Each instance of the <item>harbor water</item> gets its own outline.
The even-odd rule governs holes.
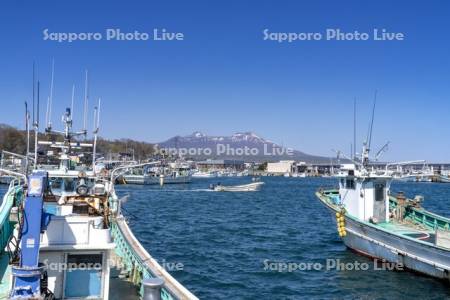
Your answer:
[[[166,267],[172,275],[201,299],[398,299],[402,298],[439,299],[450,298],[450,286],[443,282],[410,272],[386,270],[379,266],[375,267],[373,261],[346,249],[340,240],[330,214],[315,197],[315,191],[320,187],[333,187],[336,183],[335,179],[317,178],[291,178],[269,177],[261,179],[266,183],[260,192],[244,192],[230,193],[209,191],[208,186],[219,181],[224,185],[248,183],[250,178],[231,178],[199,179],[187,185],[146,186],[128,185],[116,186],[120,196],[130,195],[129,200],[124,204],[125,214],[128,218],[133,231],[142,244],[160,264]],[[450,217],[450,185],[434,183],[394,183],[391,190],[395,192],[404,191],[409,197],[418,194],[425,196],[424,207],[444,216]],[[364,264],[371,266],[366,270],[351,270],[348,265]],[[300,268],[294,270],[274,268],[294,263]],[[327,262],[336,262],[338,266],[327,266]],[[7,186],[1,186],[0,193],[4,193]]]

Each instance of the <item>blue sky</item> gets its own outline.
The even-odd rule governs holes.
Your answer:
[[[427,1],[420,4],[406,1],[240,1],[49,1],[34,3],[11,1],[0,5],[1,32],[0,83],[0,122],[23,127],[23,102],[31,99],[32,62],[36,61],[44,103],[49,93],[51,59],[55,58],[55,79],[53,124],[59,124],[62,109],[69,104],[72,84],[76,85],[75,119],[80,125],[84,69],[89,69],[91,107],[95,98],[103,98],[101,135],[108,138],[127,137],[156,143],[178,134],[185,135],[197,130],[213,135],[228,135],[238,131],[252,131],[275,142],[313,154],[332,156],[331,148],[349,151],[353,127],[353,98],[358,101],[358,145],[366,134],[374,91],[378,89],[378,103],[374,129],[374,149],[391,140],[390,150],[383,158],[390,160],[424,159],[435,162],[450,161],[450,104],[449,97],[450,63],[449,52],[450,4],[446,1]],[[43,31],[46,27],[51,32],[103,32],[108,28],[118,28],[125,32],[133,31],[150,32],[155,28],[184,33],[184,41],[83,41],[61,43],[43,40]],[[308,41],[285,43],[263,40],[263,32],[266,28],[273,32],[323,32],[328,28],[372,33],[374,28],[404,33],[405,41]]]

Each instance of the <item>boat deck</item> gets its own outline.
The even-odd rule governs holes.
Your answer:
[[[125,278],[120,278],[120,269],[111,269],[110,277],[109,300],[136,300],[140,299],[138,287],[131,282]]]
[[[11,269],[8,264],[9,264],[9,258],[8,254],[4,253],[0,256],[0,299],[7,299],[9,295],[9,292],[11,284]]]
[[[405,222],[405,223],[394,222],[390,221],[389,223],[384,223],[376,224],[380,227],[384,229],[399,235],[403,235],[411,238],[421,240],[428,243],[435,244],[436,240],[436,236],[435,232],[417,225],[410,223]]]

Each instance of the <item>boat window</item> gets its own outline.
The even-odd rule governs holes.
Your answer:
[[[68,178],[64,180],[64,191],[67,192],[73,192],[75,188],[74,180],[72,178]]]
[[[76,268],[91,268],[100,267],[101,269],[102,263],[102,254],[69,254],[67,258],[68,265],[71,269]]]
[[[353,179],[347,179],[346,182],[346,188],[349,189],[355,189],[355,183]]]
[[[62,188],[62,180],[61,178],[57,178],[53,177],[54,178],[50,178],[50,185],[52,189],[56,189],[57,190]]]
[[[383,201],[385,196],[385,188],[383,184],[375,184],[375,200],[378,201]]]

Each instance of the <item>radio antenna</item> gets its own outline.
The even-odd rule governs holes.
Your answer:
[[[29,103],[25,102],[25,122],[27,138],[26,147],[26,161],[25,170],[27,175],[28,173],[29,159],[30,141],[30,133],[29,122],[30,116],[28,108],[28,104]]]
[[[95,173],[96,152],[97,141],[99,129],[100,121],[100,112],[101,102],[101,98],[99,98],[98,101],[98,107],[97,105],[94,109],[94,128],[93,132],[94,136],[93,151],[92,167]]]
[[[32,107],[33,105],[32,114],[32,122],[34,126],[35,120],[35,63],[33,60],[32,73],[32,81],[33,79],[32,88]]]
[[[53,98],[54,80],[54,58],[52,61],[52,68],[51,79],[50,90],[50,94],[48,102],[49,103],[48,112],[47,128],[50,129],[51,129],[52,125],[52,108]]]
[[[354,112],[353,133],[353,157],[351,158],[355,159],[356,157],[356,96],[354,99]]]
[[[85,73],[85,92],[84,103],[84,107],[83,126],[83,131],[85,132],[85,136],[86,138],[87,130],[87,116],[88,98],[88,70],[86,70]]]
[[[373,128],[374,120],[375,110],[377,98],[377,90],[375,90],[373,106],[372,111],[371,121],[369,125],[368,136],[367,140],[368,146],[369,151],[371,147],[372,138]]]
[[[34,169],[38,168],[37,167],[37,159],[38,153],[37,155],[38,139],[39,123],[39,119],[40,93],[40,83],[38,79],[37,84],[37,99],[36,116],[34,124],[35,138],[34,157],[35,162],[34,165]]]
[[[75,88],[75,84],[73,84],[72,89],[71,105],[71,118],[73,121],[74,109],[74,102]]]

